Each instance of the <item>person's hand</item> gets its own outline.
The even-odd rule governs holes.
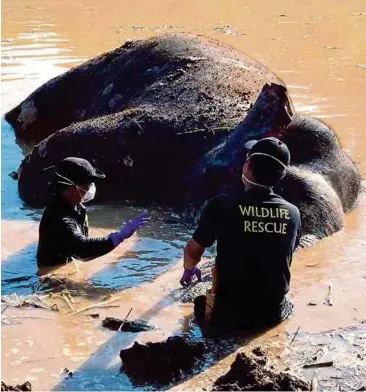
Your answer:
[[[193,276],[196,276],[198,281],[201,282],[202,280],[202,274],[200,269],[196,266],[191,270],[184,268],[184,272],[180,281],[180,284],[184,287],[188,287],[191,283]]]
[[[144,211],[136,218],[127,222],[118,232],[111,233],[108,237],[112,240],[115,247],[117,246],[126,239],[131,237],[134,233],[136,231],[142,227],[147,223],[150,218],[149,212],[145,211]]]

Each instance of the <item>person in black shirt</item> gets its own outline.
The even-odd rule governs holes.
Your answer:
[[[43,213],[39,228],[39,240],[37,254],[37,262],[39,267],[48,267],[66,263],[75,258],[85,261],[94,259],[110,252],[122,242],[131,236],[149,220],[148,212],[144,212],[134,220],[128,222],[118,231],[101,238],[89,238],[89,229],[88,220],[84,203],[93,199],[96,191],[95,181],[105,178],[104,174],[94,167],[86,160],[81,158],[69,157],[60,162],[55,172],[52,187],[52,200]]]
[[[299,243],[301,222],[298,208],[274,193],[272,189],[283,177],[290,162],[290,153],[286,145],[278,139],[272,137],[246,143],[248,154],[242,173],[243,189],[232,194],[221,195],[209,201],[203,210],[198,226],[192,238],[188,242],[184,251],[184,271],[181,281],[182,286],[189,286],[194,275],[200,280],[200,272],[197,266],[206,247],[211,247],[217,240],[217,253],[215,264],[217,279],[217,286],[211,321],[211,325],[227,327],[250,329],[275,323],[287,318],[292,312],[292,305],[286,295],[289,291],[290,279],[290,269],[293,253]],[[195,311],[197,320],[202,316],[202,297],[195,300]]]

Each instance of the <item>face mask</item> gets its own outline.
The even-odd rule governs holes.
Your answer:
[[[92,183],[89,188],[86,192],[82,198],[81,202],[84,203],[88,202],[94,199],[96,192],[96,187],[94,183]],[[81,189],[84,191],[86,191],[85,190],[77,186],[78,190]]]
[[[249,180],[243,173],[242,176],[242,180],[245,186],[245,183],[248,183],[252,185],[266,189],[270,189],[272,188],[261,184],[259,184],[257,183]]]

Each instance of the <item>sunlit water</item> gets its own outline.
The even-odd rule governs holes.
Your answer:
[[[172,2],[163,0],[149,4],[136,2],[125,7],[114,1],[55,1],[47,3],[36,0],[3,1],[2,82],[2,114],[17,104],[44,82],[86,59],[116,47],[128,38],[140,38],[170,31],[186,31],[207,35],[243,50],[266,64],[286,82],[297,111],[326,120],[334,127],[345,149],[358,164],[361,174],[365,176],[366,144],[363,128],[366,123],[366,70],[356,65],[366,63],[365,40],[366,22],[362,1],[327,1],[321,4],[314,2],[311,6],[285,0],[273,3],[244,5],[239,1]],[[3,327],[3,374],[13,383],[29,380],[40,389],[58,388],[68,390],[131,389],[133,385],[125,375],[120,373],[119,350],[130,345],[137,337],[139,341],[159,341],[173,334],[186,334],[197,339],[202,337],[188,316],[192,308],[180,305],[174,299],[179,290],[180,261],[185,243],[193,229],[179,223],[167,223],[160,210],[151,210],[153,219],[141,233],[112,254],[90,263],[71,264],[56,271],[58,277],[70,279],[71,286],[100,297],[108,293],[123,293],[118,309],[99,309],[100,316],[123,317],[133,305],[133,317],[143,317],[158,327],[158,331],[141,334],[117,334],[100,328],[100,320],[88,320],[85,316],[49,315],[52,320],[22,319],[22,324]],[[321,330],[360,321],[366,314],[364,295],[366,291],[366,199],[362,194],[357,209],[348,216],[344,231],[296,255],[292,269],[292,291],[296,312],[295,316],[276,333],[276,340],[287,340],[284,331],[295,331],[299,325],[304,330]],[[2,149],[2,293],[26,294],[41,288],[35,260],[38,224],[42,211],[26,207],[17,195],[17,183],[8,175],[17,169],[23,157],[22,149],[16,144],[14,133],[3,119],[1,131]],[[119,205],[89,207],[89,214],[93,235],[105,235],[141,210]],[[335,306],[326,308],[323,303],[330,283],[334,288]],[[65,381],[59,370],[66,366],[76,371],[73,378]],[[23,311],[23,315],[44,317],[44,313]],[[211,372],[219,375],[222,370],[220,366]],[[309,301],[318,305],[308,307]]]

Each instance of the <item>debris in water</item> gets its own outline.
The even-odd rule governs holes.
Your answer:
[[[318,389],[318,381],[317,376],[314,376],[311,382],[311,390],[312,392],[316,392]]]
[[[297,336],[300,329],[300,326],[299,326],[296,331],[289,345],[291,345],[293,343]]]
[[[310,391],[310,383],[295,376],[289,373],[282,372],[278,370],[272,365],[270,365],[268,360],[268,365],[263,364],[263,358],[251,357],[242,352],[237,355],[228,373],[218,378],[215,382],[212,389],[218,391],[236,390],[251,391],[263,390],[280,391],[293,391],[297,390]]]
[[[60,373],[64,374],[66,379],[73,377],[73,372],[68,369],[69,368],[64,368],[62,372]]]
[[[14,386],[8,385],[3,382],[1,382],[1,391],[31,391],[32,389],[30,382],[29,383],[28,381],[23,384],[21,384]]]
[[[18,172],[16,171],[12,171],[13,172],[9,173],[9,176],[14,180],[18,180]]]
[[[85,311],[88,310],[98,307],[104,307],[104,305],[106,305],[112,302],[116,301],[122,297],[120,296],[117,296],[113,297],[101,302],[87,306],[76,311],[71,315],[75,315]]]
[[[181,337],[169,337],[165,342],[152,343],[150,342],[143,346],[137,342],[130,348],[121,350],[120,355],[122,362],[121,372],[123,371],[137,382],[141,382],[167,384],[173,381],[179,381],[183,379],[186,374],[191,374],[198,361],[202,359],[204,352],[204,344],[201,342],[190,342]]]
[[[87,316],[91,316],[90,317],[95,319],[100,317],[101,316],[97,313],[93,313],[91,314],[87,314]]]
[[[329,306],[333,306],[333,287],[331,283],[328,287],[328,293],[327,297],[325,301],[325,304]]]
[[[127,319],[132,311],[133,309],[132,307],[127,314],[120,327],[119,330],[122,330],[124,325],[127,320]]]
[[[266,356],[266,352],[263,348],[259,347],[257,347],[253,349],[252,352],[254,354],[257,356]]]
[[[126,321],[111,317],[106,317],[102,322],[102,326],[111,330],[117,331],[130,332],[140,332],[147,331],[155,329],[153,326],[149,325],[146,321],[142,320]]]
[[[33,306],[37,308],[42,308],[50,310],[54,310],[53,307],[49,306],[46,302],[42,301],[45,296],[40,296],[33,294],[21,296],[19,296],[15,293],[13,293],[13,294],[1,296],[1,302],[6,304],[8,306],[15,307],[19,307],[23,309],[23,306]]]
[[[226,35],[234,35],[232,36],[245,35],[242,33],[238,32],[230,25],[224,25],[226,26],[218,27],[214,27],[214,30],[224,33]]]
[[[305,364],[304,363],[303,368],[309,368],[326,367],[330,367],[334,365],[334,362],[332,361],[329,361],[325,362],[320,362],[309,364]]]

